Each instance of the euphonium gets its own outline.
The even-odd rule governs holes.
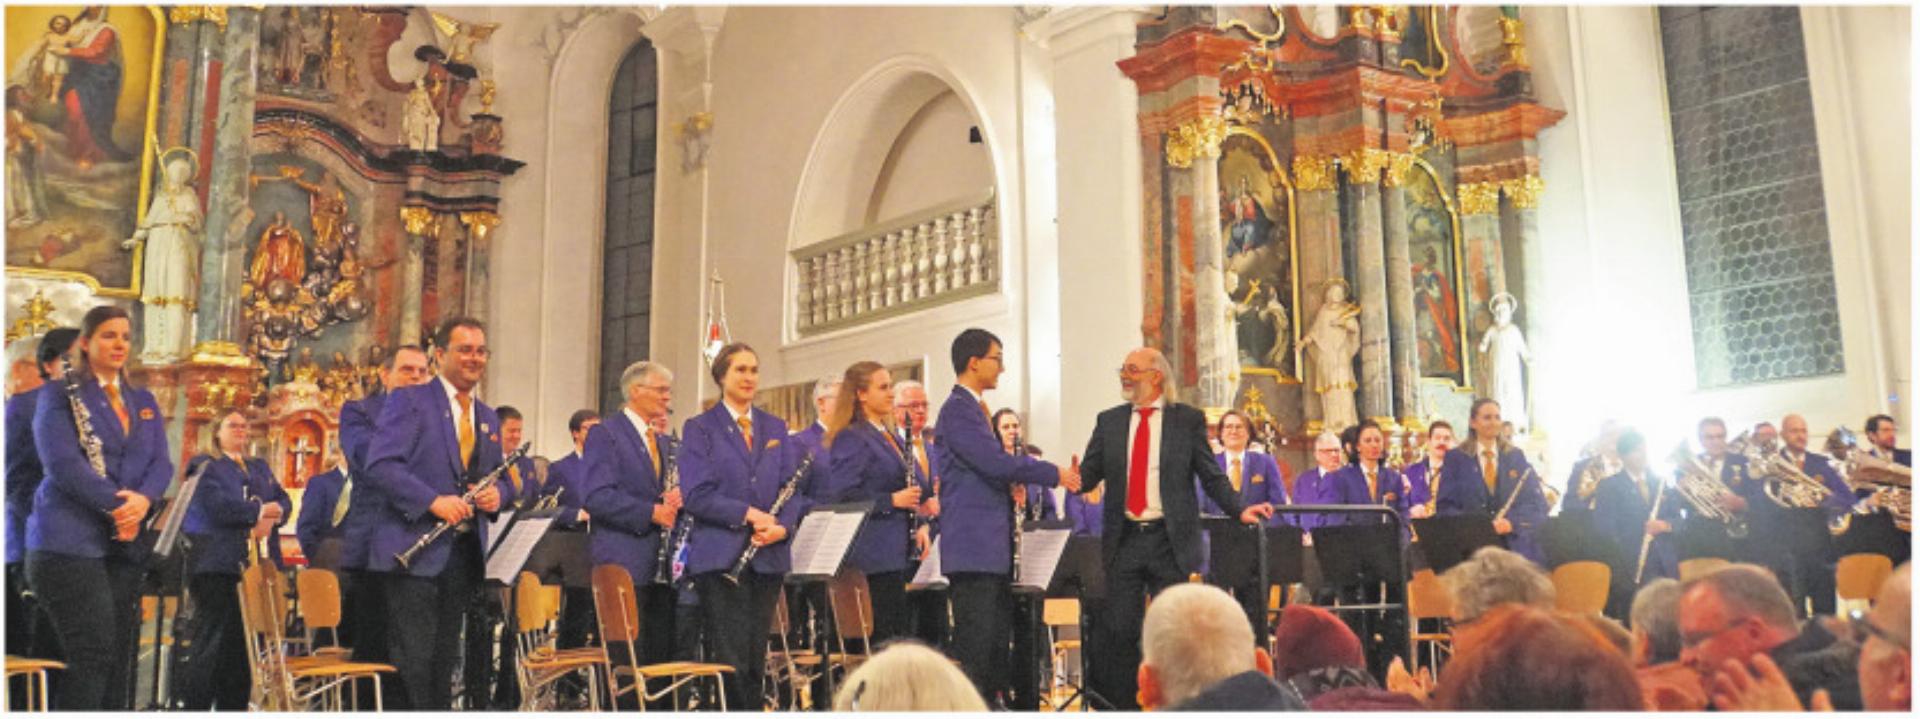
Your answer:
[[[1886,511],[1900,530],[1911,532],[1911,469],[1891,462],[1859,447],[1857,437],[1848,428],[1840,427],[1828,436],[1827,449],[1837,461],[1836,466],[1849,486],[1868,493],[1852,507],[1850,513],[1841,517],[1831,528],[1836,535],[1845,532],[1853,515],[1863,515]]]
[[[1578,497],[1586,509],[1591,510],[1594,506],[1597,487],[1601,481],[1622,471],[1623,465],[1615,453],[1604,450],[1590,456],[1574,486]]]
[[[1780,453],[1770,447],[1747,447],[1746,455],[1752,475],[1763,480],[1765,493],[1774,503],[1784,508],[1818,508],[1832,493],[1818,480],[1808,476]]]
[[[1680,472],[1674,484],[1675,491],[1700,515],[1726,524],[1728,536],[1735,538],[1746,537],[1747,527],[1744,519],[1724,508],[1721,503],[1726,498],[1734,496],[1692,453],[1684,440],[1677,447],[1669,459]]]

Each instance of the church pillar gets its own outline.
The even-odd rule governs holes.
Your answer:
[[[1396,152],[1391,157],[1382,178],[1382,216],[1384,225],[1386,278],[1388,311],[1388,333],[1391,341],[1392,409],[1400,424],[1411,426],[1420,424],[1425,413],[1418,394],[1419,373],[1411,269],[1411,254],[1405,192],[1401,185],[1405,174],[1410,168],[1411,155]]]
[[[1493,324],[1488,303],[1492,297],[1507,290],[1499,234],[1499,189],[1497,181],[1462,183],[1458,188],[1462,238],[1465,259],[1466,295],[1467,336],[1463,338],[1464,350],[1473,356],[1472,366],[1476,376],[1470,378],[1476,397],[1483,396],[1486,385],[1486,365],[1478,354],[1478,341]]]
[[[482,210],[459,213],[459,220],[466,227],[467,239],[465,315],[484,320],[488,319],[490,288],[490,239],[492,230],[500,224],[500,216],[495,212]]]
[[[212,159],[207,185],[209,197],[201,262],[196,355],[234,356],[240,354],[241,328],[241,283],[245,280],[248,240],[244,235],[253,215],[249,206],[250,144],[254,121],[257,57],[259,47],[260,11],[235,5],[227,10],[228,21],[216,54],[224,70],[219,76],[217,114],[211,146],[201,150]]]
[[[1388,324],[1388,299],[1381,179],[1387,157],[1384,152],[1364,147],[1341,159],[1349,181],[1349,236],[1353,244],[1354,300],[1360,307],[1360,335],[1357,409],[1360,416],[1386,425],[1392,423],[1392,372]]]
[[[1301,296],[1302,305],[1297,315],[1305,322],[1315,317],[1323,301],[1326,284],[1332,278],[1344,278],[1344,261],[1340,230],[1342,217],[1336,186],[1337,179],[1333,158],[1328,155],[1295,154],[1292,165],[1299,209],[1298,217]],[[1319,394],[1313,390],[1313,379],[1303,374],[1307,381],[1306,391],[1302,393],[1304,401],[1303,416],[1310,425],[1318,426],[1324,416]]]
[[[422,333],[425,268],[424,249],[434,222],[433,213],[425,207],[402,207],[400,213],[407,233],[406,252],[401,268],[402,282],[400,333],[400,343],[421,345]]]

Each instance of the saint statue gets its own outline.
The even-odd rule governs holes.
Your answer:
[[[358,370],[348,361],[344,352],[336,350],[332,356],[331,362],[321,379],[320,384],[329,404],[338,405],[353,397],[358,391]]]
[[[314,357],[312,347],[302,347],[299,352],[298,359],[290,368],[292,381],[297,382],[318,385],[322,371]]]
[[[428,91],[425,78],[418,78],[408,95],[403,118],[403,130],[408,148],[416,151],[437,152],[440,128],[440,119],[432,94]]]
[[[197,194],[191,184],[196,172],[193,153],[185,148],[174,148],[161,154],[163,180],[144,219],[130,238],[121,243],[123,249],[131,250],[144,243],[141,299],[144,309],[142,363],[157,365],[175,361],[185,354],[190,336],[191,311],[196,302],[199,237],[203,227],[203,217]]]
[[[1358,350],[1359,340],[1358,306],[1347,301],[1347,286],[1344,280],[1336,278],[1327,283],[1323,301],[1300,344],[1302,350],[1313,349],[1314,389],[1321,397],[1323,426],[1327,431],[1336,432],[1358,423],[1355,401],[1356,382],[1351,363]]]
[[[256,246],[255,255],[250,268],[249,280],[253,287],[263,289],[274,279],[284,279],[297,287],[305,273],[304,241],[299,232],[287,221],[284,212],[276,212],[272,221],[263,232]]]
[[[323,169],[319,183],[311,183],[295,178],[290,178],[296,185],[309,194],[310,202],[310,212],[315,252],[331,256],[341,243],[342,228],[348,213],[348,206],[344,191],[331,173]]]
[[[1489,307],[1494,317],[1494,324],[1485,334],[1477,349],[1485,359],[1487,385],[1484,395],[1499,402],[1503,417],[1512,423],[1516,430],[1526,429],[1529,425],[1523,375],[1524,365],[1532,360],[1521,330],[1511,322],[1516,300],[1511,294],[1503,292],[1492,297]]]

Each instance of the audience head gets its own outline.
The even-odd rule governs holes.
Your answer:
[[[1223,590],[1208,584],[1176,584],[1157,595],[1146,613],[1142,629],[1142,658],[1138,678],[1141,707],[1149,709],[1173,706],[1230,677],[1256,670],[1271,674],[1270,657],[1255,647],[1252,629],[1241,606]]]
[[[1858,670],[1858,676],[1864,710],[1872,711],[1906,711],[1910,709],[1912,696],[1911,609],[1912,576],[1910,564],[1903,564],[1885,580],[1872,611],[1861,621],[1865,623],[1861,628],[1866,636],[1861,642]]]
[[[1452,600],[1452,620],[1457,626],[1475,622],[1495,606],[1511,603],[1551,609],[1557,596],[1549,577],[1528,559],[1514,552],[1496,547],[1482,547],[1467,560],[1448,570],[1441,578]]]
[[[833,701],[833,711],[889,711],[985,712],[987,708],[979,693],[962,672],[940,653],[917,642],[897,641],[888,644],[845,679]]]
[[[1652,581],[1638,591],[1631,604],[1630,618],[1633,641],[1632,657],[1638,666],[1648,666],[1678,661],[1682,647],[1678,618],[1681,585],[1676,579],[1660,578]]]
[[[1733,564],[1683,584],[1678,615],[1682,646],[1681,659],[1705,678],[1715,675],[1729,659],[1746,662],[1753,654],[1763,654],[1796,636],[1799,630],[1791,600],[1774,576],[1765,569],[1752,564]]]
[[[1275,679],[1288,683],[1306,702],[1328,692],[1346,687],[1377,687],[1367,669],[1365,654],[1358,637],[1344,622],[1325,609],[1305,604],[1290,604],[1282,611],[1274,633],[1273,669]]]
[[[1524,710],[1547,711],[1584,710],[1631,711],[1645,708],[1639,683],[1626,658],[1591,623],[1537,607],[1510,605],[1491,610],[1476,624],[1459,630],[1461,650],[1443,670],[1435,699],[1436,708],[1453,711]]]

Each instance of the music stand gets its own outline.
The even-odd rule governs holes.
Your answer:
[[[1543,533],[1543,544],[1549,570],[1575,561],[1596,561],[1609,565],[1618,576],[1622,567],[1630,569],[1633,565],[1632,559],[1613,540],[1599,530],[1590,517],[1576,518],[1561,515],[1548,518]]]
[[[1835,540],[1835,548],[1838,556],[1860,553],[1878,554],[1889,557],[1896,566],[1907,561],[1911,553],[1911,533],[1898,529],[1890,513],[1876,511],[1863,515],[1857,514],[1853,516],[1846,531]]]
[[[829,584],[837,574],[853,541],[865,526],[865,519],[874,506],[871,501],[830,505],[817,505],[804,517],[794,532],[790,564],[791,570],[784,581],[799,586],[803,596],[812,585],[820,588],[827,599],[821,619],[828,643],[838,638]],[[821,676],[825,691],[815,702],[818,707],[823,699],[829,703],[836,690],[832,667],[823,661]],[[829,644],[816,640],[813,645],[821,650],[824,661]],[[840,649],[843,656],[848,651],[842,641]]]
[[[1085,698],[1080,710],[1092,711],[1096,702],[1101,710],[1112,710],[1112,704],[1086,686],[1086,655],[1091,635],[1089,624],[1088,597],[1104,596],[1106,583],[1102,558],[1101,538],[1096,535],[1075,535],[1069,537],[1054,574],[1045,592],[1045,598],[1072,598],[1079,602],[1081,608],[1078,627],[1082,644],[1078,654],[1078,682],[1068,681],[1064,682],[1073,691],[1066,698],[1052,705],[1054,712],[1066,711],[1076,699]]]
[[[1258,577],[1258,587],[1253,598],[1260,610],[1250,616],[1256,636],[1265,636],[1268,632],[1267,599],[1272,587],[1302,581],[1305,572],[1301,543],[1302,529],[1289,525],[1269,526],[1244,524],[1235,517],[1204,515],[1200,520],[1208,539],[1209,582],[1231,590],[1232,584],[1221,577]]]
[[[1486,546],[1504,546],[1502,539],[1494,530],[1490,516],[1480,513],[1426,518],[1413,520],[1414,529],[1419,537],[1418,544],[1430,568],[1438,575],[1465,561],[1477,550]]]
[[[1293,505],[1275,508],[1276,513],[1314,514],[1347,518],[1346,522],[1312,529],[1312,539],[1324,582],[1334,586],[1365,586],[1376,583],[1386,585],[1380,602],[1326,607],[1330,612],[1362,612],[1399,613],[1404,627],[1412,622],[1406,601],[1407,562],[1401,541],[1403,521],[1398,512],[1386,505],[1363,505]],[[1410,636],[1406,631],[1389,632],[1397,636],[1398,656],[1407,656]],[[1401,601],[1390,601],[1397,596]]]
[[[549,529],[532,551],[523,570],[535,574],[545,584],[562,586],[571,589],[590,588],[592,564],[588,545],[589,537],[586,530],[577,527],[561,528],[556,526]]]

